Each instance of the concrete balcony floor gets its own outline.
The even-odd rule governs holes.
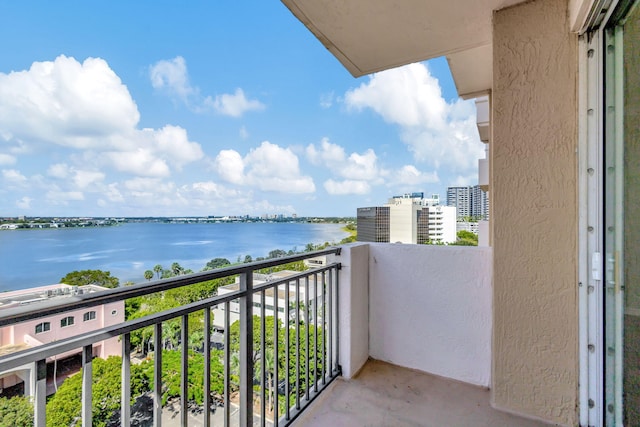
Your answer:
[[[400,427],[467,427],[540,427],[549,425],[542,422],[519,417],[493,409],[489,403],[489,390],[373,360],[369,360],[357,377],[351,380],[336,379],[310,406],[293,425],[297,427],[342,427],[365,427],[389,426]]]

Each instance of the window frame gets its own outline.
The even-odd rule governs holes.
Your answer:
[[[60,320],[60,324],[61,328],[64,328],[72,326],[75,324],[75,320],[74,316],[66,316]]]

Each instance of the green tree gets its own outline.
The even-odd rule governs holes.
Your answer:
[[[450,244],[452,245],[467,246],[478,246],[478,235],[472,232],[464,230],[457,231],[457,238],[456,242]]]
[[[215,258],[206,263],[205,270],[215,269],[224,267],[230,265],[231,265],[231,263],[228,259],[224,258]]]
[[[0,427],[31,427],[34,423],[34,415],[33,406],[30,399],[28,397],[16,396],[17,397],[8,398],[0,397]]]
[[[174,276],[178,276],[185,273],[185,269],[177,262],[173,262],[171,266],[171,271],[173,275]]]
[[[256,378],[261,378],[263,369],[265,374],[266,382],[266,387],[268,398],[268,407],[271,412],[273,410],[274,404],[275,390],[277,390],[277,384],[274,378],[275,372],[274,365],[275,367],[274,352],[273,348],[265,348],[265,360],[260,362],[255,365],[254,373]]]
[[[158,279],[160,279],[163,271],[163,267],[159,264],[158,264],[154,266],[153,270],[156,274]]]
[[[121,357],[111,356],[105,360],[98,358],[94,359],[92,363],[93,374],[92,389],[92,399],[93,425],[98,427],[105,426],[107,422],[120,407],[121,367],[122,361]],[[67,378],[57,391],[49,400],[46,407],[47,426],[64,427],[76,424],[81,414],[82,374],[77,374]],[[136,397],[150,390],[149,381],[141,365],[131,365],[131,397]]]
[[[244,263],[249,263],[253,261],[253,260],[251,256],[252,255],[246,255],[244,259]]]
[[[275,249],[275,250],[270,251],[268,255],[268,258],[277,258],[282,257],[287,255],[287,253],[283,250],[279,249]]]
[[[144,276],[146,280],[150,281],[154,276],[154,274],[152,270],[147,270],[144,272]]]
[[[82,270],[80,271],[74,271],[67,274],[67,275],[60,279],[60,283],[63,283],[74,286],[82,286],[91,284],[109,288],[117,288],[119,285],[119,278],[113,277],[109,271],[95,270]]]

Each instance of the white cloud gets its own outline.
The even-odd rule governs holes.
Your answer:
[[[11,152],[17,155],[32,155],[48,152],[51,144],[71,148],[71,159],[75,159],[76,166],[61,162],[50,166],[47,172],[50,177],[64,179],[81,170],[88,171],[93,168],[91,182],[104,180],[106,172],[98,169],[106,166],[136,176],[170,176],[172,168],[179,170],[187,164],[202,159],[204,154],[199,143],[189,141],[186,130],[178,126],[167,125],[159,129],[138,129],[139,112],[127,88],[105,61],[99,58],[89,58],[81,63],[70,57],[60,56],[53,61],[34,62],[29,70],[0,75],[0,134],[8,145]],[[80,189],[88,186],[86,174],[75,178]],[[0,163],[10,161],[11,157],[1,157]],[[172,79],[166,78],[175,85],[177,77]]]
[[[342,180],[335,180],[331,179],[324,184],[325,189],[331,194],[364,194],[370,192],[372,184],[382,184],[389,171],[379,166],[376,154],[371,148],[360,154],[355,152],[347,156],[344,148],[336,144],[331,143],[327,138],[323,138],[317,149],[313,143],[306,147],[306,155],[311,163],[325,167]]]
[[[337,181],[330,179],[324,182],[324,187],[327,192],[332,195],[344,195],[355,194],[359,195],[368,194],[371,189],[369,185],[366,181],[348,180]]]
[[[334,97],[334,93],[332,90],[331,92],[323,94],[321,94],[320,99],[320,106],[325,109],[326,109],[330,108],[333,104]]]
[[[323,138],[318,149],[316,148],[314,144],[310,144],[306,149],[307,158],[315,165],[323,165],[330,167],[335,164],[344,163],[346,156],[344,148],[336,144],[331,143],[328,138]]]
[[[241,185],[243,184],[245,179],[244,174],[244,161],[241,155],[236,150],[222,150],[216,157],[214,163],[214,167],[221,178],[230,183]]]
[[[107,187],[103,193],[107,198],[109,202],[114,203],[121,203],[125,201],[123,196],[119,189],[119,183],[110,183]]]
[[[265,106],[260,101],[248,99],[241,88],[237,88],[234,94],[222,94],[214,96],[201,96],[199,88],[190,84],[186,62],[183,57],[178,56],[170,60],[161,60],[149,67],[149,75],[153,88],[166,93],[182,102],[193,111],[201,113],[212,110],[217,113],[233,117],[240,117],[247,112],[263,110]]]
[[[32,198],[25,196],[15,202],[16,206],[21,209],[27,210],[31,208],[31,203],[33,200]]]
[[[2,175],[5,181],[9,182],[11,184],[19,185],[23,185],[27,183],[27,178],[21,173],[17,170],[13,169],[2,169]]]
[[[458,100],[449,104],[443,99],[438,81],[429,72],[428,68],[423,64],[412,64],[406,66],[374,74],[366,82],[345,94],[344,101],[349,109],[357,111],[367,108],[372,109],[386,121],[400,126],[402,139],[409,147],[416,161],[427,163],[435,168],[446,167],[466,174],[475,167],[477,160],[483,156],[483,146],[479,139],[475,125],[475,107],[472,101]]]
[[[187,70],[186,63],[183,57],[178,56],[170,60],[161,60],[150,67],[150,77],[153,88],[161,90],[165,90],[171,94],[176,95],[183,100],[186,101],[188,97],[194,93],[194,89],[190,86]]]
[[[124,181],[125,188],[130,191],[135,192],[150,192],[156,190],[159,192],[167,192],[173,189],[172,185],[163,185],[161,179],[155,178],[139,177]]]
[[[184,165],[200,159],[204,156],[201,146],[197,143],[189,141],[186,130],[180,127],[167,125],[161,129],[153,132],[157,151],[162,154],[167,161],[174,164],[179,169]]]
[[[439,182],[439,178],[437,172],[425,172],[419,171],[414,165],[405,165],[393,175],[393,184],[402,186],[415,187],[422,184],[433,183]]]
[[[85,189],[95,184],[100,183],[104,180],[105,174],[101,172],[97,171],[77,170],[73,179],[74,184],[81,189]]]
[[[60,180],[61,184],[69,185],[73,184],[77,190],[100,191],[104,190],[102,183],[106,176],[103,172],[96,170],[87,170],[79,169],[64,163],[59,163],[51,165],[46,172],[50,177]]]
[[[29,70],[6,74],[0,73],[0,131],[5,135],[11,135],[7,142],[17,144],[22,141],[40,141],[78,148],[99,148],[108,143],[109,137],[127,132],[136,126],[139,120],[138,110],[127,89],[105,61],[99,58],[89,58],[81,63],[70,57],[60,56],[53,61],[34,62]]]
[[[7,154],[0,153],[0,165],[10,165],[15,164],[17,160],[15,156]]]
[[[245,113],[249,111],[259,111],[265,108],[264,104],[256,100],[251,100],[247,99],[242,89],[237,88],[234,94],[226,94],[218,95],[214,98],[208,97],[204,100],[204,105],[211,107],[217,113],[233,117],[240,117]]]
[[[59,163],[51,165],[46,172],[49,176],[61,179],[65,179],[72,173],[71,168],[68,164]]]
[[[315,191],[315,186],[312,177],[301,175],[298,157],[289,149],[265,141],[258,147],[253,149],[243,158],[234,150],[224,150],[219,153],[214,163],[214,168],[223,180],[234,184],[254,186],[260,190],[295,194],[302,193],[310,193]]]
[[[380,171],[377,166],[377,157],[375,153],[372,149],[368,149],[362,154],[352,153],[347,160],[346,164],[343,168],[340,173],[344,177],[349,179],[366,180],[374,180],[379,177]]]
[[[212,181],[200,181],[180,187],[179,191],[184,197],[192,201],[197,201],[204,204],[211,204],[214,199],[225,199],[230,200],[238,198],[241,194],[236,190],[227,188],[220,184]]]
[[[170,170],[165,160],[157,158],[150,149],[139,148],[133,151],[124,151],[108,152],[104,153],[105,159],[109,160],[115,169],[134,175],[145,176],[165,177],[170,175]]]
[[[452,186],[464,186],[475,185],[477,182],[477,175],[473,174],[469,175],[465,175],[467,176],[460,175],[456,176],[453,181]]]
[[[379,167],[376,154],[372,149],[367,149],[363,154],[355,153],[351,153],[347,158],[344,148],[336,144],[331,143],[327,138],[323,138],[318,149],[314,144],[310,144],[306,149],[307,158],[315,165],[321,165],[329,169],[340,177],[352,180],[371,180],[380,183],[382,177],[387,175],[389,172]]]

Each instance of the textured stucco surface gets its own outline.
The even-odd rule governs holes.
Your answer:
[[[624,168],[625,184],[624,205],[625,239],[625,271],[626,309],[632,311],[634,315],[640,316],[640,248],[638,244],[640,240],[640,123],[638,119],[640,115],[640,7],[636,7],[624,26],[624,94],[625,102],[624,106],[625,162]]]
[[[536,0],[494,13],[494,56],[492,168],[492,207],[494,262],[494,289],[492,403],[499,408],[565,425],[576,425],[578,375],[577,336],[577,194],[576,168],[577,132],[577,37],[569,31],[567,0]]]
[[[491,369],[491,248],[394,244],[371,244],[369,250],[369,349],[371,357],[394,364],[485,387],[489,386]]]
[[[626,296],[624,323],[624,384],[626,425],[635,426],[640,424],[640,244],[640,124],[638,120],[640,116],[640,7],[636,7],[624,26],[624,110],[625,157],[624,173],[625,179],[624,210],[625,236],[624,257],[625,275],[624,279]]]

